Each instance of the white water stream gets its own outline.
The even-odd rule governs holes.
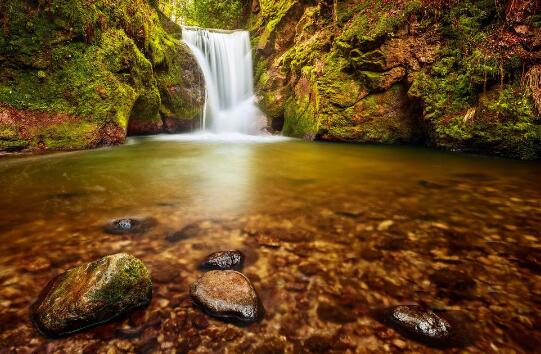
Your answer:
[[[264,116],[255,104],[253,81],[252,54],[249,35],[248,31],[219,31],[190,27],[183,27],[183,38],[192,51],[203,73],[206,86],[206,100],[201,127],[205,131],[215,133],[231,133],[256,135],[261,134],[266,124]]]

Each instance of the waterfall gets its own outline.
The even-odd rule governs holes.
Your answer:
[[[262,114],[255,104],[253,81],[252,55],[249,35],[248,31],[220,31],[189,27],[183,27],[183,39],[192,51],[203,73],[206,86],[206,100],[202,120],[202,129],[216,133],[227,133],[260,134],[266,123]]]

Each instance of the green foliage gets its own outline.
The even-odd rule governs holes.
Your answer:
[[[242,16],[242,12],[245,4],[243,0],[190,0],[178,3],[177,8],[178,15],[182,18],[187,25],[209,28],[224,29],[235,29],[240,27],[240,21]]]

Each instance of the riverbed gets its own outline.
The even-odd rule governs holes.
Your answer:
[[[525,162],[436,151],[418,147],[323,144],[269,137],[256,139],[220,138],[193,135],[131,138],[126,145],[98,150],[2,158],[0,164],[0,351],[64,353],[240,352],[269,353],[336,352],[369,353],[395,352],[430,353],[437,350],[407,339],[373,318],[373,310],[393,305],[419,303],[436,310],[456,312],[471,338],[466,349],[454,349],[449,352],[488,353],[524,353],[537,351],[541,342],[541,165],[537,162]],[[123,251],[142,259],[152,271],[154,295],[150,306],[114,322],[59,340],[48,340],[36,333],[28,319],[28,308],[52,277],[77,265]],[[247,256],[243,273],[252,281],[267,312],[262,322],[242,327],[212,319],[195,308],[188,297],[188,287],[200,274],[196,266],[207,254],[224,249],[239,249]],[[152,218],[157,222],[147,233],[136,235],[109,235],[102,229],[110,220],[124,217]],[[188,230],[185,238],[167,236]]]

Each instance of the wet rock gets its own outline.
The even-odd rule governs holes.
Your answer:
[[[379,242],[378,247],[379,249],[387,251],[399,251],[407,248],[408,244],[408,241],[404,237],[392,236],[387,235],[384,239]]]
[[[254,353],[263,354],[281,354],[285,353],[285,345],[282,343],[275,341],[274,342],[268,343],[264,343],[255,348]]]
[[[362,212],[350,211],[345,210],[341,210],[339,211],[335,211],[335,214],[341,216],[348,218],[356,219],[363,215],[363,213]]]
[[[320,303],[317,309],[317,314],[320,320],[327,322],[338,323],[347,323],[356,321],[357,318],[353,312],[351,307],[338,304],[332,304],[324,302]]]
[[[334,339],[331,337],[326,337],[318,335],[314,335],[305,340],[303,347],[305,352],[312,353],[325,353],[329,352],[332,348]]]
[[[383,310],[378,316],[380,321],[396,330],[408,338],[436,347],[458,347],[462,344],[457,335],[458,332],[452,322],[442,314],[438,314],[430,310],[418,305],[402,305]]]
[[[149,271],[142,261],[132,256],[123,253],[105,257],[93,262],[69,270],[52,279],[41,293],[37,301],[31,306],[30,313],[31,320],[40,332],[49,337],[56,337],[68,335],[92,326],[107,322],[131,310],[148,305],[152,295],[152,285]]]
[[[244,257],[243,253],[237,250],[230,250],[226,251],[221,251],[213,253],[208,256],[203,260],[199,266],[199,269],[204,270],[241,270],[243,266],[245,257]]]
[[[202,229],[199,225],[194,223],[195,224],[190,224],[186,226],[180,230],[172,233],[166,236],[166,240],[172,243],[196,237],[202,233]]]
[[[280,246],[280,240],[277,238],[273,236],[267,235],[259,235],[257,236],[256,237],[256,241],[259,246],[271,248],[279,248]]]
[[[445,185],[432,182],[424,180],[420,180],[418,183],[420,186],[429,189],[436,189],[434,190],[443,189],[447,187]]]
[[[435,284],[438,288],[438,291],[441,295],[453,298],[471,298],[474,294],[476,284],[473,278],[466,274],[461,272],[449,269],[441,269],[434,272],[430,277],[431,282]]]
[[[223,271],[213,270],[202,275],[190,288],[190,295],[194,302],[210,315],[218,318],[230,320],[234,322],[249,323],[254,322],[262,318],[264,310],[260,300],[254,288],[249,280],[242,274],[238,272],[229,270]]]
[[[312,276],[322,272],[322,270],[316,263],[312,263],[307,262],[299,264],[298,268],[300,272],[307,276]]]
[[[175,282],[176,279],[180,277],[180,273],[178,265],[167,263],[157,263],[149,265],[152,272],[152,278],[155,282],[164,284],[171,283]]]
[[[530,247],[525,247],[527,248],[522,248],[518,250],[516,254],[517,260],[518,265],[523,268],[530,270],[535,273],[541,274],[541,249],[538,249]]]
[[[192,324],[196,329],[201,330],[206,329],[209,325],[209,323],[207,319],[204,315],[196,314],[191,320]]]
[[[361,252],[360,257],[365,260],[370,261],[375,261],[383,258],[383,254],[380,250],[372,249],[366,249]]]
[[[104,230],[106,233],[118,235],[127,234],[141,234],[145,233],[150,229],[158,223],[154,218],[123,218],[113,220],[104,226]]]

